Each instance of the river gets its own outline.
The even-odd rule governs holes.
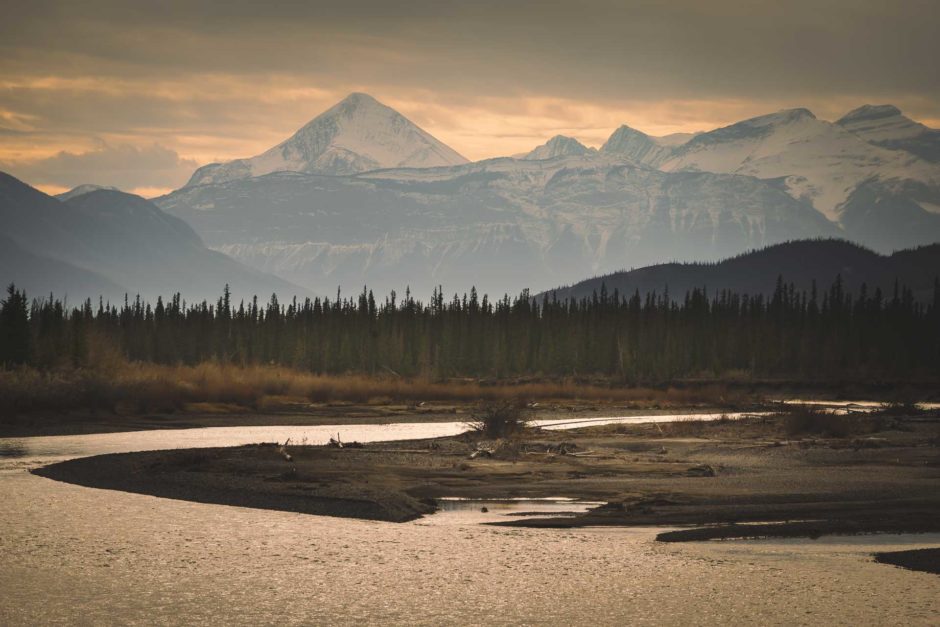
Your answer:
[[[317,427],[238,427],[6,439],[0,439],[0,624],[357,624],[714,624],[937,624],[940,613],[940,577],[873,563],[871,551],[940,545],[940,534],[795,540],[739,541],[665,545],[653,541],[658,529],[533,530],[479,525],[502,514],[455,508],[410,523],[394,524],[185,502],[64,484],[27,473],[30,468],[75,456],[164,448],[231,445],[268,440],[320,443],[339,432],[344,440],[367,441],[432,437],[464,428],[461,423],[407,423],[388,425],[340,425]]]

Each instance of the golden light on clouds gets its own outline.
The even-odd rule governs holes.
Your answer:
[[[85,134],[78,128],[59,128],[55,121],[28,112],[0,109],[0,124],[23,135],[10,134],[0,144],[0,161],[42,159],[64,151],[80,153],[91,149],[95,142],[143,144],[156,142],[179,153],[180,157],[200,164],[256,155],[285,139],[305,123],[353,91],[367,91],[470,159],[476,160],[525,152],[558,134],[574,137],[588,146],[599,147],[622,123],[654,136],[707,130],[782,108],[809,106],[820,117],[833,119],[861,103],[858,97],[846,97],[809,104],[805,100],[781,101],[759,101],[744,99],[667,99],[659,101],[581,100],[533,95],[485,96],[461,99],[385,86],[346,85],[332,89],[301,85],[302,77],[268,76],[262,79],[217,75],[201,75],[185,80],[156,81],[52,76],[0,81],[0,92],[39,93],[47,97],[94,102],[132,100],[142,95],[161,106],[163,119],[149,125],[142,119]]]
[[[370,0],[329,3],[171,2],[158,5],[110,0],[76,3],[37,0],[20,6],[0,27],[0,166],[43,186],[66,186],[91,172],[87,164],[126,163],[123,171],[99,172],[95,183],[163,189],[183,184],[195,165],[259,154],[353,91],[366,92],[399,111],[468,158],[480,159],[524,152],[560,133],[597,148],[622,123],[652,135],[706,130],[784,108],[807,107],[822,119],[834,119],[864,103],[892,103],[927,125],[940,126],[940,79],[934,64],[940,52],[935,26],[939,14],[927,3],[892,5],[879,1],[752,3],[745,12],[732,0],[670,2],[587,0],[577,3],[512,2],[389,2]]]

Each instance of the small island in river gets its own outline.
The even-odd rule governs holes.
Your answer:
[[[493,439],[476,432],[430,440],[324,446],[261,444],[229,448],[171,450],[97,456],[62,462],[34,470],[35,474],[75,484],[202,502],[403,523],[435,512],[441,498],[489,499],[567,497],[606,503],[587,512],[559,517],[519,517],[495,524],[537,527],[567,527],[609,525],[680,527],[659,535],[662,542],[769,536],[817,536],[826,534],[940,531],[940,418],[934,413],[885,411],[868,414],[839,415],[816,410],[798,409],[778,414],[709,421],[692,419],[669,423],[613,424],[560,432],[528,428],[510,437]]]

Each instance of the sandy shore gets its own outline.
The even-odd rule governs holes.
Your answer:
[[[564,432],[536,431],[512,441],[487,441],[471,435],[433,440],[370,444],[360,448],[288,446],[289,462],[275,445],[119,454],[72,460],[34,470],[36,474],[70,483],[196,501],[388,521],[407,521],[436,511],[435,500],[443,497],[500,498],[560,496],[607,502],[604,506],[578,516],[559,518],[528,517],[499,524],[539,527],[622,525],[692,526],[660,537],[672,541],[764,536],[815,536],[832,533],[940,531],[940,417],[928,416],[893,417],[876,432],[841,438],[787,436],[780,417],[710,423],[694,422],[665,425],[611,425]],[[474,454],[480,448],[494,453]]]

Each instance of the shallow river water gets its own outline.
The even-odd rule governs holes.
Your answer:
[[[463,428],[459,423],[409,424],[326,427],[248,427],[34,438],[0,439],[0,625],[67,623],[72,624],[479,624],[928,624],[940,624],[940,577],[873,563],[871,551],[940,545],[940,534],[925,535],[667,544],[653,542],[657,529],[534,530],[490,527],[478,523],[501,518],[501,506],[482,514],[478,508],[448,507],[442,512],[407,524],[382,523],[186,502],[65,484],[29,474],[27,469],[68,457],[155,448],[230,445],[267,440],[321,442],[338,431],[345,441],[432,437]]]

